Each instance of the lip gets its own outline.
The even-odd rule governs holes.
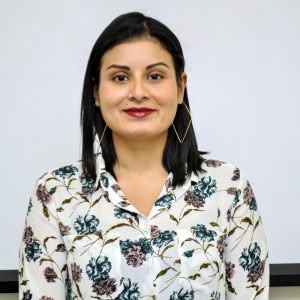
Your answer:
[[[124,110],[125,112],[131,116],[140,118],[145,117],[149,115],[155,111],[155,110],[150,108],[144,107],[134,107]]]
[[[153,111],[155,110],[150,108],[144,107],[133,107],[129,108],[123,111],[128,112],[137,112],[135,111],[140,112],[149,111]]]

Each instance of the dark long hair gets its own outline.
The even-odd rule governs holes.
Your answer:
[[[94,89],[99,84],[100,76],[101,61],[104,54],[113,47],[124,42],[145,37],[152,37],[159,41],[160,43],[172,57],[175,69],[177,83],[181,81],[181,76],[185,66],[185,61],[180,43],[177,38],[171,30],[159,21],[138,12],[131,12],[119,16],[110,23],[101,34],[95,43],[90,55],[85,75],[82,95],[81,110],[82,152],[82,161],[83,171],[85,175],[96,179],[96,167],[94,150],[93,146],[96,133],[101,137],[105,127],[105,122],[98,107],[95,106]],[[201,167],[203,160],[202,155],[207,154],[207,152],[198,151],[196,139],[193,126],[191,125],[183,143],[179,143],[178,139],[172,127],[169,128],[167,140],[163,154],[163,165],[166,170],[173,173],[173,186],[182,185],[187,177],[193,171],[197,173],[203,171]],[[113,167],[116,161],[116,154],[112,138],[112,134],[111,129],[107,128],[101,144],[103,158],[104,158],[106,170],[114,176]],[[177,111],[173,123],[180,137],[183,137],[189,122],[190,116],[184,105],[178,105]],[[185,89],[183,101],[189,108],[187,89]]]

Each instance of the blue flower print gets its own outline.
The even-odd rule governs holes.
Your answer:
[[[193,300],[194,298],[194,293],[193,291],[189,291],[185,290],[182,288],[178,291],[174,291],[172,295],[170,296],[169,300]]]
[[[152,249],[150,240],[145,238],[141,238],[138,240],[121,240],[120,243],[121,252],[124,256],[126,259],[128,265],[136,266],[140,266],[146,259],[146,255],[150,253],[153,253],[153,249]]]
[[[152,253],[153,251],[152,249],[150,240],[145,238],[141,238],[138,240],[134,241],[130,240],[120,241],[120,245],[122,254],[126,255],[134,246],[139,246],[141,249],[145,254]]]
[[[165,195],[161,197],[155,202],[155,206],[166,207],[170,206],[170,205],[175,199],[173,195],[172,194],[168,194],[166,195]]]
[[[114,209],[114,213],[115,217],[125,219],[127,220],[134,219],[138,225],[139,221],[139,220],[137,216],[137,213],[131,212],[119,207],[115,207]]]
[[[109,273],[111,269],[111,262],[109,261],[107,256],[98,256],[96,259],[92,257],[86,267],[86,272],[89,278],[90,279],[94,282],[108,279],[109,277]]]
[[[243,176],[238,180],[232,180],[234,166],[210,160],[201,171],[194,171],[190,174],[184,173],[186,179],[183,186],[172,186],[173,174],[169,173],[150,215],[142,222],[142,216],[133,207],[110,172],[104,169],[105,165],[99,156],[95,179],[84,173],[82,162],[53,169],[43,175],[37,181],[31,195],[28,199],[28,213],[20,247],[19,286],[20,299],[53,300],[60,300],[63,292],[65,300],[81,299],[124,300],[144,300],[157,297],[163,300],[217,300],[232,298],[239,300],[257,297],[268,298],[269,257],[260,215],[256,208],[256,201],[247,179]],[[29,284],[33,272],[40,273],[36,286],[41,289],[37,292]],[[55,218],[50,209],[55,209]]]
[[[30,262],[31,260],[35,261],[40,258],[42,251],[40,248],[40,243],[37,241],[33,241],[33,242],[26,245],[25,252],[27,261]]]
[[[250,210],[257,210],[257,203],[255,198],[252,198],[252,199],[249,205]]]
[[[99,221],[94,215],[85,215],[84,218],[82,216],[78,216],[75,222],[74,223],[74,227],[77,233],[80,234],[88,234],[93,233],[97,230],[97,226],[98,226],[100,222]]]
[[[23,292],[23,295],[22,300],[31,300],[32,298],[32,293],[31,295],[30,290],[25,291],[27,292]]]
[[[54,171],[54,174],[64,179],[67,178],[69,178],[74,175],[78,172],[78,170],[75,166],[71,165],[70,166],[66,166],[58,169]]]
[[[233,208],[237,205],[240,200],[241,190],[237,190],[235,196],[234,200],[233,201]]]
[[[138,287],[137,283],[132,283],[130,279],[128,278],[127,278],[123,280],[123,289],[121,293],[117,296],[116,300],[138,300],[140,296],[139,288]]]
[[[207,229],[205,225],[201,224],[202,225],[198,224],[195,226],[191,227],[192,230],[194,235],[199,238],[203,241],[205,242],[205,241],[209,242],[214,240],[216,236],[217,235],[215,231],[209,230]]]
[[[176,237],[176,232],[174,231],[167,231],[169,230],[160,232],[158,236],[154,239],[153,240],[153,245],[158,246],[159,248],[167,245],[174,240],[175,235]]]
[[[92,177],[88,177],[83,174],[81,174],[79,178],[82,185],[82,192],[83,196],[86,195],[92,194],[95,190],[94,181]]]
[[[194,252],[194,250],[191,250],[183,252],[183,255],[188,258],[192,257],[192,256]]]
[[[257,210],[257,206],[255,197],[251,186],[249,182],[247,180],[247,185],[243,191],[243,199],[245,204],[248,204],[250,209],[253,210]]]
[[[27,210],[27,217],[30,212],[33,205],[32,204],[32,198],[30,198],[29,204]]]
[[[220,292],[216,291],[214,291],[212,292],[210,298],[211,296],[211,300],[220,300],[221,298]]]
[[[211,175],[207,177],[204,177],[200,179],[200,181],[196,184],[192,186],[192,192],[197,196],[203,199],[204,199],[210,196],[215,193],[217,189],[216,180],[212,179]]]
[[[106,173],[101,173],[100,178],[100,180],[102,184],[105,188],[107,188],[109,184],[108,177]]]
[[[256,268],[259,264],[261,260],[260,258],[261,252],[261,250],[258,244],[255,242],[256,243],[251,243],[248,249],[244,248],[244,249],[240,258],[239,259],[240,266],[245,270],[252,270]]]
[[[89,189],[93,188],[94,182],[92,177],[89,177],[83,176],[81,177],[80,177],[83,188],[84,189]]]

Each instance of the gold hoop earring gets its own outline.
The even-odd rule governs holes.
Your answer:
[[[189,109],[185,103],[183,102],[184,105],[190,117],[190,119],[187,127],[183,137],[182,139],[180,138],[178,133],[175,127],[174,123],[172,123],[174,131],[180,144],[182,144],[183,143],[185,139],[187,134],[192,122],[191,115],[191,113]]]
[[[100,140],[99,141],[99,145],[101,145],[103,138],[107,128],[107,125],[105,125],[105,127],[101,136]]]

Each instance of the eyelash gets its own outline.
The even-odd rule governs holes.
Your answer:
[[[149,77],[154,75],[155,76],[159,77],[159,79],[155,79],[155,80],[159,80],[163,79],[163,76],[161,74],[157,73],[153,73],[149,75]]]
[[[114,80],[112,81],[121,82],[126,81],[124,80],[116,80],[119,79],[122,77],[122,78],[126,78],[128,76],[124,75],[117,75],[112,78]],[[128,78],[127,79],[128,81]]]
[[[121,75],[117,75],[112,78],[113,81],[119,82],[123,82],[128,80],[128,76],[126,75],[125,75],[119,74]],[[159,77],[155,79],[152,78],[151,80],[156,81],[156,80],[160,80],[164,78],[161,74],[157,73],[153,73],[149,75],[148,78],[153,77],[151,76]],[[119,79],[122,78],[123,80],[121,80]],[[127,79],[125,80],[124,80],[125,78]]]

